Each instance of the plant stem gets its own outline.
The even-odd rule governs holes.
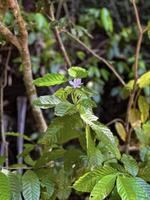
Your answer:
[[[59,47],[66,63],[68,68],[70,68],[72,65],[69,57],[65,47],[61,38],[59,28],[60,27],[56,26],[54,28],[54,34]],[[51,21],[55,21],[56,20],[55,17],[54,12],[54,8],[52,2],[49,6],[49,2],[48,4],[47,0],[45,0],[46,7],[46,12],[48,16]],[[50,7],[50,9],[47,9],[48,8]]]
[[[102,57],[97,54],[90,48],[79,39],[73,35],[69,32],[65,30],[63,31],[70,37],[80,44],[82,46],[90,53],[100,61],[104,63],[114,74],[116,76],[123,86],[125,86],[125,83],[123,79],[122,78],[115,69],[113,65],[108,61]]]
[[[8,0],[8,5],[12,12],[15,18],[19,28],[20,34],[18,37],[13,34],[9,29],[0,23],[0,33],[12,44],[16,46],[19,51],[22,58],[23,68],[23,74],[24,82],[26,89],[28,97],[32,110],[32,111],[37,128],[39,132],[43,132],[47,129],[47,125],[42,113],[41,109],[38,108],[33,105],[32,106],[33,99],[34,101],[37,97],[37,94],[36,89],[32,82],[33,82],[32,70],[30,54],[28,44],[28,34],[25,21],[24,20],[21,14],[20,8],[18,3],[17,0]]]
[[[141,24],[138,10],[136,5],[135,0],[132,0],[132,2],[136,19],[137,26],[138,30],[138,38],[135,54],[134,72],[134,82],[133,89],[130,96],[127,108],[126,123],[126,130],[128,134],[127,136],[125,152],[128,153],[129,153],[129,150],[131,138],[131,134],[132,132],[130,128],[129,119],[130,111],[132,107],[134,100],[134,99],[136,95],[137,88],[138,74],[138,69],[139,61],[140,51],[142,43],[143,35],[147,29],[148,28],[144,29],[143,29]]]

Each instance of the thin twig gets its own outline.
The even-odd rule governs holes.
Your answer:
[[[130,96],[127,108],[126,123],[126,130],[128,134],[127,137],[126,143],[126,147],[125,149],[126,153],[129,153],[129,148],[131,139],[131,135],[132,131],[130,129],[129,119],[130,111],[132,107],[134,100],[134,99],[136,95],[137,88],[138,74],[138,69],[140,53],[142,43],[143,35],[147,30],[147,28],[145,28],[143,29],[141,24],[140,19],[139,13],[137,8],[135,0],[132,0],[132,2],[135,14],[136,20],[138,31],[138,38],[135,54],[134,72],[134,82],[133,89]]]
[[[66,63],[69,69],[72,65],[67,52],[61,38],[59,28],[60,27],[56,26],[54,28],[55,39],[56,38],[58,44],[63,56]],[[51,3],[49,13],[46,14],[50,15],[50,17],[51,21],[55,21],[56,20],[54,14],[54,9],[52,4]]]
[[[114,74],[116,76],[123,86],[125,86],[125,83],[123,79],[122,78],[115,69],[113,65],[104,58],[95,53],[92,49],[87,46],[79,39],[69,32],[65,30],[63,30],[66,34],[77,42],[82,46],[90,53],[100,61],[104,63]]]
[[[109,126],[117,122],[122,122],[120,123],[124,124],[124,121],[121,119],[119,118],[115,118],[117,119],[114,119],[106,124],[106,126]]]

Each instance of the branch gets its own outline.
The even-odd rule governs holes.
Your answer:
[[[17,22],[19,27],[20,35],[17,39],[19,44],[20,44],[20,53],[22,58],[23,66],[23,74],[24,82],[29,100],[32,110],[33,115],[39,132],[44,132],[47,128],[47,126],[41,110],[33,105],[32,106],[33,99],[34,101],[37,97],[37,94],[36,89],[32,82],[33,82],[32,70],[30,54],[28,44],[28,34],[25,21],[24,20],[21,14],[19,5],[17,1],[18,0],[8,0],[8,5],[9,7],[12,11]]]
[[[4,25],[0,22],[0,34],[2,34],[6,39],[8,41],[14,45],[14,47],[15,45],[20,52],[21,48],[19,41],[18,43],[18,41],[17,37]]]
[[[61,38],[59,29],[56,25],[54,28],[54,34],[59,47],[61,51],[65,61],[69,69],[72,65],[67,52]],[[52,20],[50,21],[54,21],[56,20],[54,14],[54,10],[53,5],[50,5],[50,10],[46,12],[50,12],[46,14],[50,15],[50,17],[48,17]],[[47,6],[47,1],[46,4]]]
[[[8,5],[9,7],[12,11],[14,15],[14,17],[15,17],[18,24],[20,33],[21,33],[21,37],[23,38],[27,38],[28,36],[28,35],[25,22],[21,14],[19,5],[17,1],[18,0],[8,0]]]
[[[104,63],[114,74],[116,76],[123,86],[125,86],[125,83],[123,79],[122,78],[115,69],[112,64],[102,57],[97,54],[91,49],[87,46],[79,39],[77,38],[69,32],[65,30],[64,31],[67,35],[73,39],[82,46],[90,53],[100,61]]]
[[[126,153],[129,153],[130,142],[131,140],[131,135],[132,131],[130,130],[129,123],[129,117],[130,111],[132,107],[134,100],[134,99],[136,95],[137,88],[138,74],[138,69],[140,53],[142,43],[143,35],[147,30],[147,28],[142,28],[142,26],[140,20],[139,14],[136,4],[135,0],[132,0],[132,2],[133,6],[136,19],[137,26],[138,30],[138,38],[135,54],[134,72],[134,84],[132,92],[130,96],[127,108],[126,126],[126,130],[128,134],[127,136],[126,145],[126,149],[125,147]]]

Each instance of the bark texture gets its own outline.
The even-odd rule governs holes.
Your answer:
[[[33,78],[32,72],[31,59],[28,44],[28,34],[25,21],[24,20],[21,14],[20,8],[18,3],[17,0],[8,0],[8,5],[9,7],[12,11],[18,25],[19,29],[19,36],[17,37],[6,27],[1,23],[0,24],[0,33],[11,43],[16,46],[20,53],[22,59],[23,67],[23,72],[24,82],[26,89],[28,97],[32,110],[33,115],[36,123],[37,128],[39,132],[43,132],[47,129],[47,125],[43,116],[41,109],[38,108],[32,105],[33,99],[34,101],[37,97],[37,94],[35,86],[32,84]]]

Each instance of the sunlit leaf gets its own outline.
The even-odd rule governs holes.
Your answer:
[[[45,74],[47,75],[42,76],[44,77],[38,78],[32,82],[34,83],[32,84],[36,84],[35,85],[40,87],[45,86],[49,86],[58,85],[66,82],[67,80],[67,79],[64,75],[60,74]]]
[[[23,195],[25,200],[39,200],[40,194],[40,182],[37,176],[33,171],[29,170],[30,171],[26,171],[22,178],[23,190]]]
[[[68,72],[71,77],[76,78],[83,78],[87,77],[88,73],[86,70],[86,69],[79,67],[72,67],[70,68],[69,68]]]

